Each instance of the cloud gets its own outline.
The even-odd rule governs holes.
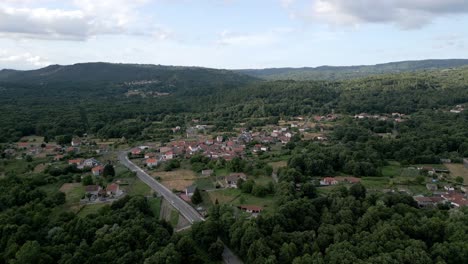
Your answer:
[[[280,28],[275,28],[266,32],[257,33],[253,34],[237,33],[226,30],[220,33],[217,41],[215,42],[219,45],[226,46],[264,46],[273,44],[279,41],[282,35],[292,33],[294,29],[286,27],[282,27]]]
[[[53,63],[47,60],[47,59],[37,55],[34,55],[28,52],[19,54],[12,54],[9,52],[5,50],[0,50],[0,65],[5,64],[9,66],[10,67],[19,68],[42,67],[52,64]]]
[[[451,15],[468,14],[468,1],[464,0],[366,0],[313,0],[315,1],[306,0],[309,4],[305,12],[298,9],[293,10],[296,16],[326,23],[335,26],[355,26],[361,24],[369,23],[394,24],[403,29],[414,29],[423,27],[440,17]],[[290,9],[295,7],[287,7]]]
[[[148,2],[147,0],[74,0],[68,9],[36,8],[32,8],[24,7],[24,3],[28,3],[28,0],[8,0],[6,6],[4,2],[0,7],[0,37],[25,38],[52,39],[75,40],[85,40],[93,36],[109,34],[124,34],[157,36],[157,39],[166,39],[170,35],[168,30],[164,29],[159,26],[153,26],[150,19],[140,14],[140,8]]]

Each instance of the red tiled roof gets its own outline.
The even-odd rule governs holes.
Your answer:
[[[106,188],[106,190],[109,192],[117,192],[118,188],[119,190],[119,185],[115,183],[113,183],[109,185]]]

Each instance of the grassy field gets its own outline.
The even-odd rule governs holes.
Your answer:
[[[173,227],[176,227],[178,223],[179,219],[179,213],[175,210],[173,210],[171,211],[170,222]]]
[[[90,204],[86,205],[78,212],[78,216],[83,217],[84,217],[90,214],[97,213],[98,213],[99,210],[109,204],[100,203],[98,204]]]
[[[455,178],[459,176],[464,178],[464,183],[467,184],[468,184],[468,169],[463,166],[465,165],[461,164],[445,164],[446,167],[450,170],[450,174],[452,178]]]
[[[162,198],[158,197],[153,197],[155,198],[149,198],[148,201],[150,207],[155,216],[158,217],[160,216],[161,206]]]
[[[389,180],[387,177],[363,177],[362,179],[361,177],[361,182],[367,189],[371,189],[378,190],[388,188]]]
[[[141,195],[146,196],[151,195],[152,191],[150,187],[137,178],[133,178],[135,179],[126,179],[129,183],[129,184],[126,189],[128,194],[131,195]]]
[[[195,181],[196,186],[201,190],[208,190],[213,189],[215,188],[214,181],[215,181],[214,177],[209,177],[211,178],[200,178]]]
[[[402,171],[401,165],[397,162],[393,161],[391,161],[390,160],[389,165],[383,167],[382,170],[382,176],[387,177],[393,177],[401,175],[401,171]]]
[[[225,189],[208,192],[211,202],[214,204],[217,199],[220,204],[232,203],[231,202],[241,194],[241,192],[239,189],[229,188],[230,189]]]
[[[186,187],[190,186],[197,178],[196,174],[193,171],[185,169],[178,169],[180,170],[176,170],[167,172],[153,172],[150,174],[154,177],[158,177],[161,179],[160,182],[167,187],[172,190],[174,189],[179,191],[183,191]]]
[[[273,170],[276,171],[280,168],[288,166],[287,165],[287,161],[285,160],[281,160],[283,161],[279,161],[267,163],[271,166],[272,166]]]

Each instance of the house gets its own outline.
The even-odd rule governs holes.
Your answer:
[[[101,164],[100,163],[97,159],[91,158],[89,159],[84,160],[82,166],[85,167],[91,168],[96,166]]]
[[[83,162],[83,159],[71,159],[73,160],[69,160],[68,163],[70,165],[76,165],[77,167],[82,166]]]
[[[151,167],[149,168],[156,167],[158,164],[158,160],[154,158],[150,158],[145,161],[147,167]]]
[[[320,185],[328,186],[331,185],[335,185],[339,183],[335,178],[330,177],[326,177],[324,178],[320,181]]]
[[[115,183],[111,183],[113,184],[109,184],[106,188],[106,191],[107,195],[112,196],[119,196],[123,193],[121,189],[120,191],[120,187],[119,184]]]
[[[172,160],[174,157],[174,153],[171,151],[167,152],[163,155],[163,156],[165,160]]]
[[[202,170],[202,175],[205,176],[211,176],[212,175],[214,171],[212,170]]]
[[[188,186],[185,190],[185,195],[188,197],[192,197],[196,189],[196,186],[195,185],[192,185]]]
[[[284,134],[286,136],[284,137],[290,138],[294,135],[293,134],[289,132],[288,132]]]
[[[87,195],[89,194],[95,198],[98,196],[99,192],[101,189],[102,188],[98,185],[88,185],[86,186],[85,187],[85,191]]]
[[[216,139],[216,141],[220,143],[221,142],[223,142],[223,136],[217,136]]]
[[[227,187],[232,188],[237,188],[237,184],[240,179],[244,180],[244,182],[247,178],[245,174],[243,173],[231,173],[231,174],[225,177],[225,182]]]
[[[99,165],[97,166],[92,168],[92,173],[94,176],[98,176],[102,175],[102,174],[104,170],[104,166]]]
[[[54,157],[54,161],[60,161],[65,157],[62,155],[57,155]]]
[[[134,156],[137,156],[142,154],[142,150],[139,148],[134,148],[131,150],[131,154]]]
[[[260,213],[263,209],[262,207],[253,205],[239,205],[238,208],[243,211],[244,211],[253,215],[256,215]]]

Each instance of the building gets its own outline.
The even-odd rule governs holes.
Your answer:
[[[331,177],[326,177],[324,178],[320,181],[320,185],[328,186],[331,185],[335,185],[339,183],[335,178]]]
[[[94,176],[98,176],[102,175],[102,174],[104,170],[104,166],[99,165],[97,166],[92,168],[92,173]]]
[[[106,191],[107,195],[112,196],[119,196],[123,193],[120,189],[120,188],[119,184],[115,183],[111,183],[113,184],[109,184],[106,188]]]
[[[152,168],[152,167],[156,167],[158,164],[158,160],[154,158],[150,158],[146,160],[146,166]]]
[[[169,152],[166,152],[163,156],[165,160],[172,160],[174,157],[174,153],[171,151],[167,151]]]
[[[71,146],[75,147],[79,147],[81,144],[81,140],[78,138],[74,138],[73,140],[72,138],[71,145]]]
[[[225,177],[225,179],[226,187],[233,188],[238,188],[237,184],[240,179],[244,180],[244,182],[247,178],[245,174],[243,173],[231,173],[231,174]]]
[[[156,157],[156,153],[150,152],[149,153],[145,153],[144,157],[145,159],[154,158]]]
[[[71,159],[73,160],[69,160],[68,163],[70,165],[76,165],[77,167],[82,166],[83,162],[83,159]]]
[[[100,165],[100,162],[97,160],[93,158],[88,159],[84,160],[82,166],[85,167],[90,168]]]
[[[238,208],[243,211],[252,214],[253,216],[257,216],[263,209],[262,207],[253,205],[239,205]]]

